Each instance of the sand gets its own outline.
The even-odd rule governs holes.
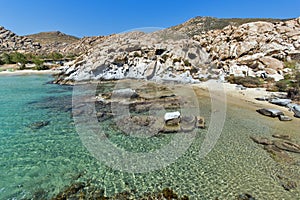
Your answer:
[[[57,71],[51,70],[39,70],[41,71],[37,70],[16,70],[14,71],[2,71],[0,72],[0,76],[3,75],[7,76],[20,75],[25,75],[40,74],[53,74],[51,75],[58,73]]]
[[[225,83],[220,83],[216,84],[216,81],[211,81],[205,82],[193,85],[203,90],[207,90],[209,87],[209,93],[215,93],[219,94],[219,99],[220,98],[224,98],[225,95],[227,97],[224,100],[220,99],[218,100],[226,101],[226,103],[235,106],[246,107],[254,111],[261,108],[272,108],[277,109],[281,111],[286,115],[293,118],[293,122],[300,123],[300,118],[295,118],[293,112],[286,107],[281,106],[269,103],[268,101],[259,101],[254,98],[273,97],[284,97],[287,93],[279,92],[272,92],[266,91],[266,88],[247,88],[243,90],[235,84]],[[208,86],[213,86],[212,88]]]

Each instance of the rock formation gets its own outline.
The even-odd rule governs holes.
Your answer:
[[[187,83],[192,83],[211,78],[218,78],[222,80],[229,75],[245,77],[246,76],[266,78],[273,78],[276,82],[293,73],[290,66],[285,63],[292,60],[300,61],[300,18],[288,20],[271,20],[257,21],[257,19],[230,20],[207,18],[195,18],[183,24],[157,32],[147,34],[140,32],[135,32],[102,37],[86,37],[68,44],[63,43],[43,44],[37,43],[25,37],[18,36],[2,27],[0,29],[0,52],[9,51],[33,52],[39,54],[45,54],[55,51],[63,54],[82,55],[62,68],[56,83],[71,83],[76,81],[97,80],[115,80],[127,78],[144,79],[158,81],[177,81]],[[201,31],[199,27],[207,27]]]
[[[19,36],[9,30],[5,29],[4,27],[0,26],[0,54],[4,52],[18,51],[21,52],[34,52],[40,49],[41,47],[40,43],[34,42],[30,39],[26,37]]]
[[[222,77],[230,75],[239,76],[249,76],[266,78],[268,77],[273,78],[276,82],[282,79],[292,71],[285,65],[284,61],[294,60],[300,58],[300,18],[287,21],[269,22],[262,21],[246,23],[237,27],[230,25],[220,30],[211,30],[199,35],[195,35],[192,40],[187,37],[180,37],[178,32],[172,32],[172,29],[168,29],[154,33],[146,34],[139,32],[114,35],[93,47],[83,56],[74,62],[62,69],[62,76],[59,77],[57,82],[62,83],[70,83],[75,81],[94,80],[111,80],[128,78],[132,78],[152,80],[173,80],[187,83],[196,82],[202,79]]]
[[[292,59],[295,60],[299,58],[300,52],[300,18],[289,20],[289,21],[273,23],[267,22],[253,22],[244,24],[237,27],[230,25],[221,30],[212,30],[200,35],[196,35],[193,37],[210,54],[213,64],[224,70],[225,74],[232,74],[236,76],[260,76],[264,75],[273,78],[277,81],[283,78],[284,74],[289,71],[284,69],[285,67],[283,61]]]
[[[196,41],[175,33],[166,31],[160,31],[155,33],[147,34],[140,32],[134,32],[116,35],[112,36],[90,49],[88,53],[79,58],[74,62],[62,69],[63,76],[59,77],[58,81],[62,83],[78,81],[97,80],[115,80],[127,78],[142,79],[160,81],[177,81],[187,83],[197,82],[203,76],[208,76],[208,71],[209,55],[203,51],[199,43]]]
[[[84,37],[80,39],[73,36],[67,35],[58,31],[49,32],[45,32],[24,36],[19,36],[11,31],[4,28],[4,27],[0,26],[0,54],[4,52],[10,53],[10,52],[31,53],[42,55],[46,55],[51,53],[56,52],[60,53],[64,55],[80,55],[85,53],[96,44],[100,43],[104,40],[111,36],[102,36]]]

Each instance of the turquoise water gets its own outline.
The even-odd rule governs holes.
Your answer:
[[[288,166],[284,164],[278,164],[260,147],[249,139],[249,135],[264,135],[269,137],[274,133],[282,132],[294,134],[291,130],[275,125],[273,119],[266,118],[241,107],[229,107],[223,131],[215,147],[205,159],[200,159],[198,155],[207,130],[198,130],[196,138],[186,153],[175,162],[163,169],[146,173],[132,173],[113,170],[93,157],[82,143],[76,131],[71,115],[72,87],[47,84],[52,78],[46,75],[32,76],[0,76],[0,83],[0,183],[0,199],[49,199],[69,185],[78,181],[92,182],[95,186],[104,189],[106,196],[125,191],[131,191],[136,198],[147,192],[154,192],[169,187],[181,195],[187,194],[191,199],[235,199],[240,193],[248,193],[259,199],[300,199],[300,193],[299,188],[291,191],[285,191],[276,178],[278,174],[291,174],[297,178],[300,169],[299,165]],[[122,146],[126,143],[125,149],[135,151],[139,150],[150,151],[157,145],[164,144],[172,139],[172,135],[169,135],[142,140],[125,136],[111,126],[112,121],[104,121],[100,125],[106,130],[110,140],[117,145]],[[210,99],[204,97],[200,102],[201,112],[206,118],[209,124],[210,104]],[[48,125],[39,129],[31,129],[29,124],[39,121],[50,121]],[[299,156],[292,154],[296,160],[300,160]]]

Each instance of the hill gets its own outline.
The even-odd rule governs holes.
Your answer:
[[[79,40],[80,39],[74,36],[68,35],[59,31],[53,31],[51,32],[41,32],[36,34],[26,35],[25,37],[29,38],[36,42],[40,43],[42,45],[47,45],[51,44],[62,43],[71,44]]]
[[[186,34],[191,37],[195,35],[198,35],[202,33],[202,32],[206,32],[212,30],[222,29],[227,26],[230,25],[235,26],[239,26],[246,23],[252,22],[263,21],[273,23],[284,21],[286,21],[289,19],[281,19],[261,18],[222,18],[206,17],[202,17],[198,16],[196,17],[191,19],[181,24],[174,26],[170,27],[169,29],[174,31],[178,31],[182,33]]]
[[[15,33],[9,30],[4,28],[5,27],[0,26],[0,54],[4,52],[10,52],[14,51],[25,52],[29,52],[38,51],[41,47],[41,46],[38,42],[34,42],[32,39],[25,37],[16,35]]]

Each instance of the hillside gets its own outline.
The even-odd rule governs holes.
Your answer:
[[[239,26],[243,24],[252,22],[263,21],[272,23],[284,21],[288,20],[286,19],[280,19],[260,18],[222,18],[206,17],[202,17],[198,16],[196,17],[191,19],[183,23],[169,28],[170,29],[174,31],[178,31],[182,33],[186,34],[191,37],[195,35],[198,35],[202,33],[202,32],[206,32],[212,30],[222,29],[227,26],[230,25],[235,26]]]
[[[88,53],[76,60],[73,65],[69,66],[62,70],[62,76],[58,78],[57,82],[64,83],[71,83],[75,81],[83,81],[92,79],[105,80],[111,80],[129,78],[136,78],[152,80],[175,80],[181,82],[196,82],[203,79],[220,78],[230,75],[237,77],[250,76],[257,80],[262,77],[277,81],[281,80],[288,76],[292,76],[292,71],[288,65],[286,61],[298,60],[300,53],[300,18],[279,22],[269,22],[261,21],[246,23],[239,26],[227,26],[222,29],[211,30],[193,37],[185,39],[178,36],[178,32],[171,29],[167,29],[157,32],[148,34],[137,32],[122,34],[118,34],[107,39],[89,49]]]
[[[65,34],[59,31],[53,31],[51,32],[41,32],[36,34],[26,35],[25,37],[29,38],[36,42],[38,42],[42,45],[46,45],[50,44],[61,43],[71,44],[79,40],[77,37]]]
[[[34,42],[32,39],[25,37],[16,35],[16,34],[9,30],[4,28],[5,27],[0,26],[0,54],[4,52],[18,51],[21,52],[31,52],[38,51],[41,47],[41,46],[38,42]]]

